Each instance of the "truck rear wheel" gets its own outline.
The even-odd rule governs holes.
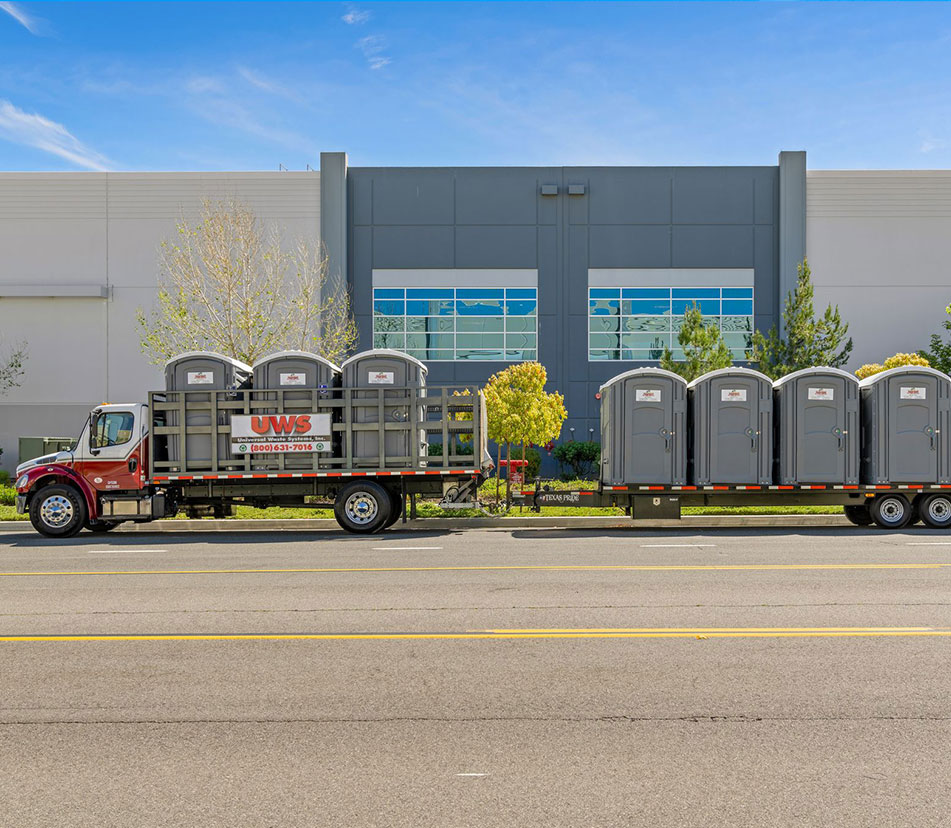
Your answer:
[[[887,494],[876,497],[870,507],[870,514],[876,525],[881,528],[894,530],[906,527],[913,520],[913,509],[905,496],[898,494]]]
[[[391,514],[386,524],[385,528],[389,528],[398,522],[402,515],[403,499],[400,493],[390,491],[391,496],[392,508]]]
[[[845,516],[851,523],[857,526],[867,526],[871,525],[873,521],[868,506],[863,503],[861,504],[855,504],[845,505],[843,508]]]
[[[924,497],[919,504],[919,512],[921,519],[928,527],[938,529],[946,529],[951,527],[951,496],[942,494],[935,494]]]
[[[339,525],[346,531],[357,534],[371,534],[385,528],[393,510],[393,504],[390,493],[379,484],[369,481],[354,481],[343,488],[337,495],[334,506],[335,517]]]
[[[74,536],[81,531],[86,521],[87,511],[83,495],[71,485],[53,485],[44,488],[34,494],[29,507],[30,521],[36,531],[45,536],[65,538]]]

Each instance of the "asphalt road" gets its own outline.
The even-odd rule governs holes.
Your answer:
[[[869,530],[654,532],[515,530],[391,533],[366,539],[333,534],[87,535],[59,543],[0,529],[0,826],[824,826],[946,826],[951,812],[951,535],[917,529],[895,534]]]

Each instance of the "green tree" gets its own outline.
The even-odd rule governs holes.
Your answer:
[[[27,358],[27,347],[25,343],[16,344],[4,355],[0,355],[0,394],[21,384],[24,373],[24,364]]]
[[[678,337],[678,341],[684,353],[685,361],[676,361],[670,349],[665,347],[660,362],[661,367],[684,377],[688,382],[709,371],[731,366],[733,362],[732,354],[723,340],[721,331],[717,323],[705,323],[700,309],[695,303],[686,310]]]
[[[566,443],[562,443],[555,447],[553,455],[561,467],[563,478],[578,480],[579,479],[594,479],[600,466],[601,452],[600,443],[593,441],[571,441]],[[567,473],[565,469],[571,469]]]
[[[943,341],[941,335],[936,333],[931,335],[929,351],[921,350],[918,355],[928,360],[931,366],[945,373],[951,374],[951,339]],[[951,320],[944,320],[943,328],[951,334]],[[951,315],[951,304],[944,309],[946,313]]]
[[[511,444],[532,444],[541,445],[557,439],[567,415],[563,395],[558,392],[548,393],[544,387],[547,381],[547,373],[543,365],[536,362],[522,362],[510,366],[490,377],[483,391],[486,402],[488,438],[498,443],[500,459],[503,444],[506,449],[506,459],[511,460]],[[506,481],[506,502],[511,498],[508,475]],[[499,479],[497,475],[496,495],[499,500]]]
[[[766,336],[758,330],[753,335],[752,347],[748,354],[749,360],[758,363],[758,369],[775,380],[798,369],[820,366],[840,367],[848,361],[853,345],[851,338],[847,338],[848,324],[842,320],[838,306],[828,305],[821,318],[816,318],[814,306],[814,292],[808,260],[798,264],[797,284],[794,291],[787,295],[783,312],[786,333],[782,338],[774,325]]]

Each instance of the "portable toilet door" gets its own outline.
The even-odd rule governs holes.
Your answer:
[[[354,424],[379,423],[380,395],[383,399],[383,422],[410,423],[414,413],[405,403],[386,402],[387,398],[405,397],[405,388],[425,389],[428,369],[421,361],[402,352],[390,349],[375,349],[356,354],[342,363],[342,389],[366,389],[366,391],[353,391],[350,412]],[[378,430],[353,430],[352,457],[355,465],[379,465],[398,466],[424,464],[428,449],[425,429],[421,427],[414,435],[407,429],[389,430],[385,433],[382,456]],[[416,412],[416,421],[422,424],[426,410],[419,408]]]
[[[769,485],[772,481],[772,380],[760,372],[740,367],[730,367],[706,373],[688,384],[688,412],[691,434],[690,438],[692,481],[695,485],[722,484]]]
[[[870,376],[860,383],[860,391],[863,433],[862,459],[864,484],[896,484],[900,483],[943,484],[951,483],[951,442],[948,438],[951,418],[951,378],[933,368],[921,366],[901,366]]]
[[[276,413],[278,398],[283,393],[284,414],[330,414],[331,422],[340,421],[340,408],[322,404],[333,399],[340,382],[340,368],[322,356],[308,352],[291,350],[275,353],[257,360],[252,367],[255,391],[253,413],[259,414]],[[334,449],[316,454],[300,452],[268,458],[265,468],[317,469],[316,458],[329,458],[336,455]],[[339,432],[326,435],[331,438],[331,445],[339,444]],[[274,405],[260,407],[260,401],[274,402]]]
[[[212,469],[214,462],[211,433],[188,433],[191,428],[205,428],[212,425],[210,409],[189,409],[190,404],[212,402],[217,392],[246,389],[251,385],[252,369],[242,362],[214,352],[187,352],[169,359],[164,366],[167,392],[208,392],[187,394],[185,405],[185,454],[181,456],[180,443],[173,434],[168,437],[168,460],[182,463],[178,470]],[[217,461],[219,467],[232,459],[229,434],[220,434],[217,444]],[[227,411],[218,411],[217,425],[228,425],[231,417]],[[167,425],[178,426],[178,412],[168,411]]]
[[[682,485],[686,483],[686,416],[687,382],[677,374],[658,368],[641,368],[622,373],[600,387],[602,456],[601,481],[607,485],[653,484],[658,485]]]
[[[859,414],[859,382],[854,375],[836,368],[814,367],[796,371],[774,382],[775,453],[778,472],[777,482],[781,484],[857,484],[859,475],[860,441]]]

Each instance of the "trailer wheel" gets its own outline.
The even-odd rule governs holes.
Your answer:
[[[901,529],[907,526],[913,518],[913,509],[905,496],[898,494],[887,494],[876,497],[870,507],[870,514],[875,524],[882,529]]]
[[[951,496],[942,494],[935,494],[924,497],[919,504],[919,512],[921,519],[927,527],[938,529],[946,529],[951,527]]]
[[[94,533],[103,533],[111,531],[118,526],[118,522],[87,521],[85,524],[85,528]]]
[[[868,526],[872,524],[873,520],[867,505],[863,503],[861,504],[850,504],[843,507],[845,517],[853,524],[857,526]]]
[[[390,494],[384,487],[372,481],[355,481],[344,487],[337,495],[334,506],[335,517],[339,525],[346,531],[357,534],[370,534],[384,529],[394,509]]]
[[[74,536],[81,531],[86,521],[87,510],[83,496],[77,489],[69,485],[52,485],[40,490],[32,497],[29,510],[31,523],[37,532],[45,536],[65,538]]]

